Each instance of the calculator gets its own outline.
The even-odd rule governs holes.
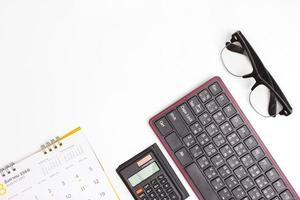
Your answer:
[[[137,200],[182,200],[186,199],[189,195],[177,176],[162,153],[157,144],[153,144],[153,145],[143,151],[118,167],[116,171],[119,175],[133,196]]]

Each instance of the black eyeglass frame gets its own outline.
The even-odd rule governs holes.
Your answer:
[[[264,65],[250,44],[241,32],[242,31],[236,31],[232,36],[230,42],[227,42],[225,48],[236,53],[244,54],[248,57],[251,63],[253,70],[251,73],[242,76],[242,78],[254,78],[256,82],[251,89],[252,92],[257,86],[262,85],[266,86],[270,91],[270,100],[268,110],[270,116],[276,116],[276,111],[277,107],[276,102],[276,98],[280,102],[283,108],[278,114],[287,116],[291,114],[293,110],[287,99],[274,79],[265,67]],[[241,47],[232,43],[239,42],[242,47]]]

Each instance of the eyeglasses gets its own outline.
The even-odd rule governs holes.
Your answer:
[[[292,113],[292,108],[285,96],[278,85],[274,79],[268,71],[264,66],[262,62],[250,44],[241,32],[237,30],[232,36],[230,42],[226,42],[225,46],[221,52],[221,57],[223,64],[229,73],[235,76],[245,78],[255,78],[255,83],[252,87],[249,96],[249,101],[254,110],[259,114],[265,117],[274,117],[278,114],[287,116]]]

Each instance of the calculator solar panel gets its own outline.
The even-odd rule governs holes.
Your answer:
[[[262,199],[273,200],[299,200],[299,197],[249,122],[224,84],[219,77],[214,77],[160,113],[153,117],[150,121],[150,125],[196,194],[199,199],[204,200],[258,200]]]

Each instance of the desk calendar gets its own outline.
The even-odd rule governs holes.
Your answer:
[[[119,200],[119,199],[95,154],[92,148],[82,133],[79,127],[60,138],[56,138],[43,145],[41,149],[21,160],[15,163],[11,163],[0,170],[0,200]]]

